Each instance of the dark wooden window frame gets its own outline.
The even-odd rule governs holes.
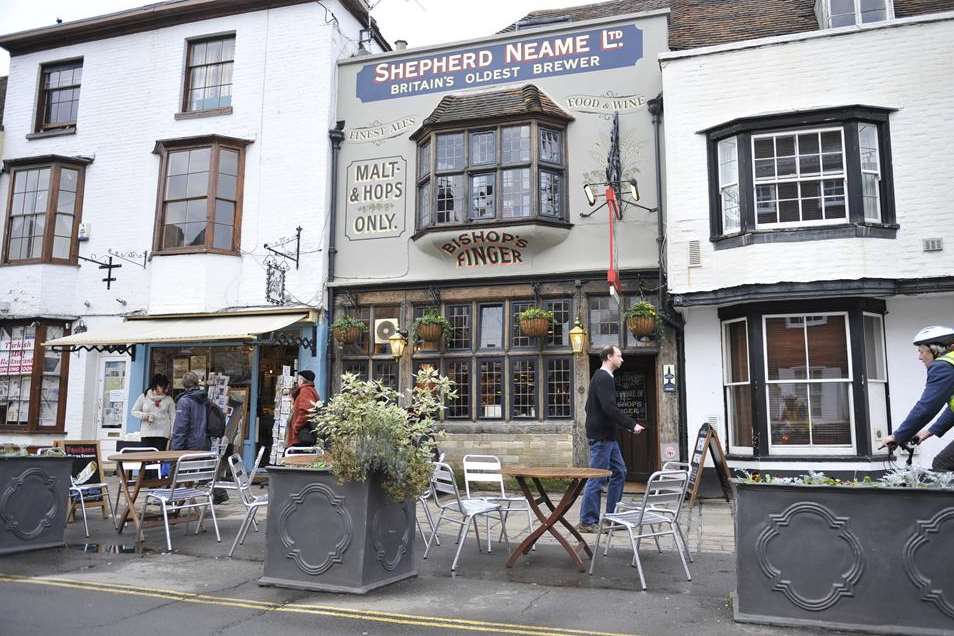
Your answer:
[[[753,420],[753,456],[739,455],[739,459],[763,458],[775,461],[839,461],[856,461],[860,458],[884,459],[880,456],[872,457],[867,390],[867,371],[864,335],[864,314],[886,315],[886,306],[883,300],[867,298],[846,298],[842,299],[765,302],[719,308],[720,334],[723,321],[746,317]],[[770,314],[802,314],[847,312],[849,333],[848,351],[853,371],[851,386],[853,404],[854,434],[856,442],[854,455],[769,455],[769,432],[766,411],[763,316]],[[890,410],[890,377],[885,381],[888,430],[892,430]],[[723,416],[727,422],[728,414],[723,392]]]
[[[77,234],[81,223],[85,185],[85,168],[93,159],[81,157],[70,157],[55,155],[4,160],[2,170],[9,173],[2,257],[2,264],[15,266],[37,264],[77,265],[78,252]],[[47,203],[43,243],[43,256],[36,258],[9,261],[10,238],[12,225],[12,206],[15,176],[19,172],[45,168],[51,168],[50,185]],[[69,258],[57,259],[52,256],[56,211],[59,194],[62,167],[78,170],[78,174],[73,216],[74,220]]]
[[[540,408],[541,392],[547,390],[540,385],[545,373],[540,367],[541,361],[540,356],[526,355],[513,355],[508,358],[506,371],[507,387],[507,403],[509,419],[514,421],[527,420],[536,420],[540,418],[541,412]],[[515,391],[516,383],[514,377],[514,363],[522,361],[530,362],[534,367],[533,407],[536,415],[531,416],[515,415]]]
[[[739,247],[750,244],[818,240],[852,237],[896,238],[898,227],[895,210],[889,117],[893,109],[854,105],[842,107],[738,119],[701,131],[707,137],[707,151],[710,221],[710,240],[716,250]],[[844,147],[847,188],[848,219],[845,223],[817,226],[771,229],[756,229],[751,140],[753,134],[786,132],[819,126],[843,128],[844,134]],[[865,220],[862,188],[858,133],[860,122],[877,126],[881,168],[880,195],[882,220],[879,224]],[[732,137],[737,137],[737,152],[739,180],[740,230],[729,234],[723,234],[719,170],[718,143]]]
[[[46,339],[46,330],[48,326],[62,326],[64,330],[63,336],[70,335],[71,331],[69,323],[57,321],[37,320],[18,320],[16,321],[5,321],[5,324],[29,324],[33,322],[37,323],[33,356],[34,363],[31,372],[31,383],[28,420],[26,426],[8,426],[5,420],[0,421],[0,432],[11,433],[32,433],[63,434],[65,430],[65,412],[68,384],[70,355],[65,352],[60,353],[61,359],[61,366],[56,425],[52,427],[40,427],[39,422],[40,394],[42,390],[43,364],[45,349],[42,344]]]
[[[546,356],[542,358],[542,367],[539,371],[539,376],[542,380],[543,402],[542,416],[546,419],[574,419],[574,407],[575,361],[572,355],[560,356]],[[569,389],[570,403],[569,414],[564,416],[554,415],[548,414],[547,410],[549,407],[551,396],[549,378],[550,372],[548,363],[557,360],[569,361]]]
[[[44,86],[44,76],[46,72],[56,67],[76,64],[78,62],[81,69],[85,60],[82,56],[49,62],[46,62],[40,65],[37,83],[36,100],[34,119],[33,134],[38,136],[72,133],[76,131],[77,121],[61,124],[47,124],[45,116],[45,109],[48,90]],[[77,87],[81,90],[82,82]]]
[[[428,144],[428,169],[418,165],[416,170],[415,193],[419,193],[424,185],[431,184],[428,203],[430,223],[422,227],[419,202],[415,206],[415,239],[427,232],[469,228],[476,226],[503,226],[530,222],[563,226],[569,225],[567,176],[569,172],[566,123],[556,119],[540,116],[477,121],[471,122],[466,126],[450,126],[432,129],[417,141],[417,162],[423,161],[422,148]],[[502,173],[505,169],[530,169],[530,215],[523,217],[503,217]],[[462,175],[464,187],[463,201],[465,218],[457,223],[436,223],[437,190],[434,186],[438,177]],[[489,173],[495,173],[495,218],[471,219],[471,177]],[[502,153],[502,129],[523,125],[530,125],[530,157],[528,161],[504,163]],[[437,170],[437,137],[461,132],[464,137],[464,164],[462,168],[449,170]],[[558,217],[542,215],[540,197],[540,171],[548,171],[559,175],[561,179],[561,213]],[[495,131],[496,162],[471,165],[471,134]],[[540,159],[540,128],[559,131],[562,144],[562,164],[553,164]]]
[[[153,255],[193,254],[198,253],[212,253],[228,255],[239,255],[243,210],[246,148],[253,141],[244,139],[215,135],[162,140],[156,142],[153,152],[160,157],[154,230]],[[206,194],[207,202],[207,224],[205,246],[188,246],[169,248],[162,248],[162,235],[164,216],[165,191],[168,167],[168,156],[170,152],[196,149],[205,147],[211,148],[208,189]],[[238,165],[238,174],[236,178],[235,211],[233,222],[233,240],[231,249],[219,249],[212,247],[215,232],[209,232],[208,228],[214,223],[214,219],[220,149],[233,150],[239,152]]]
[[[187,119],[210,116],[231,114],[233,110],[230,99],[230,106],[210,109],[190,110],[189,106],[191,87],[191,67],[189,63],[189,55],[193,46],[200,43],[230,38],[237,41],[235,30],[218,33],[208,34],[185,39],[183,59],[183,74],[179,107],[179,112],[175,114],[175,119]],[[233,48],[233,80],[232,85],[234,88],[234,45]]]

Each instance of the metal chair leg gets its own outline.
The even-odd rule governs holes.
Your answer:
[[[671,528],[673,536],[674,541],[682,563],[685,573],[687,577],[687,581],[691,581],[691,575],[688,568],[684,554],[684,550],[679,544],[681,540],[674,524]]]
[[[84,523],[85,535],[88,539],[89,535],[85,502],[81,488],[77,488],[76,491],[79,497],[80,503],[80,507],[82,514]]]
[[[641,563],[638,552],[638,539],[633,535],[633,531],[630,527],[629,532],[631,542],[634,552],[634,558],[633,560],[638,571],[639,576],[642,588],[645,592],[647,588]]]
[[[599,553],[599,547],[602,535],[602,532],[597,532],[597,538],[596,542],[591,559],[591,562],[589,570],[589,575],[592,576],[594,571],[596,561],[598,557]],[[602,516],[598,522],[600,530],[602,527],[603,519]],[[606,553],[604,550],[604,557]]]
[[[465,540],[468,533],[469,526],[474,517],[466,517],[461,526],[461,530],[458,537],[458,545],[454,560],[453,559],[451,570],[452,572],[456,570],[456,566]],[[477,539],[478,549],[480,549],[479,542],[479,535]],[[476,529],[476,523],[475,525],[475,531]]]
[[[240,542],[244,542],[244,536],[247,531],[250,524],[249,522],[254,512],[254,509],[249,509],[244,519],[229,551],[227,556],[231,558]]]
[[[212,494],[210,492],[209,497],[209,509],[216,535],[217,542],[221,543],[221,538],[214,509],[213,498]]]
[[[167,543],[167,547],[170,552],[172,551],[171,542],[171,538],[168,517],[168,512],[165,500],[160,500],[163,516],[166,537]]]

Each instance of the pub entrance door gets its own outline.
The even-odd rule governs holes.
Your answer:
[[[627,481],[645,482],[654,471],[658,469],[658,433],[656,424],[655,383],[656,356],[650,355],[639,355],[629,352],[624,352],[624,363],[615,373],[617,393],[617,404],[622,411],[647,428],[640,436],[624,433],[620,434],[619,442],[624,461],[627,467]],[[590,356],[590,366],[591,376],[600,366],[599,356]]]

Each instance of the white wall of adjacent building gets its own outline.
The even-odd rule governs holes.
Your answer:
[[[679,159],[667,162],[667,223],[669,278],[672,293],[687,293],[745,284],[865,278],[918,278],[950,275],[954,268],[954,245],[938,253],[922,252],[922,238],[949,236],[954,224],[954,209],[949,192],[953,173],[945,158],[954,144],[954,122],[949,99],[954,92],[954,76],[949,65],[954,57],[954,12],[859,28],[853,27],[716,47],[662,57],[663,84],[666,103],[666,145],[668,155]],[[698,131],[739,118],[858,104],[897,109],[890,117],[896,213],[900,227],[896,240],[855,238],[786,243],[769,243],[716,251],[709,239],[709,196],[706,136]],[[688,268],[689,242],[699,240],[703,266]]]
[[[355,53],[361,25],[338,2],[324,2],[337,19],[331,22],[320,4],[307,3],[213,19],[13,56],[4,117],[6,159],[59,155],[91,157],[85,172],[82,222],[89,227],[89,240],[80,243],[79,256],[103,258],[109,253],[152,252],[161,158],[152,152],[157,140],[213,134],[251,140],[246,149],[240,256],[201,254],[150,257],[144,269],[124,260],[109,291],[97,266],[13,265],[0,268],[0,296],[9,301],[0,316],[80,316],[91,330],[119,321],[122,314],[139,311],[152,314],[218,311],[226,307],[266,306],[263,244],[294,236],[296,226],[302,226],[300,267],[288,270],[287,287],[290,302],[320,307],[326,277],[330,146],[328,131],[335,123],[337,60]],[[232,114],[179,120],[187,38],[235,32]],[[41,64],[80,57],[84,60],[76,134],[38,139],[26,139],[33,130],[37,85]],[[66,437],[84,437],[95,433],[98,354],[71,353],[66,424]],[[0,440],[43,445],[60,436],[0,434]],[[4,219],[11,177],[0,175]]]

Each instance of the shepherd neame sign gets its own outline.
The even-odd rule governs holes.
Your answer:
[[[633,66],[643,55],[643,32],[634,25],[625,25],[451,51],[413,58],[383,61],[363,66],[357,76],[357,97],[366,102],[496,84],[517,82],[545,77]]]

